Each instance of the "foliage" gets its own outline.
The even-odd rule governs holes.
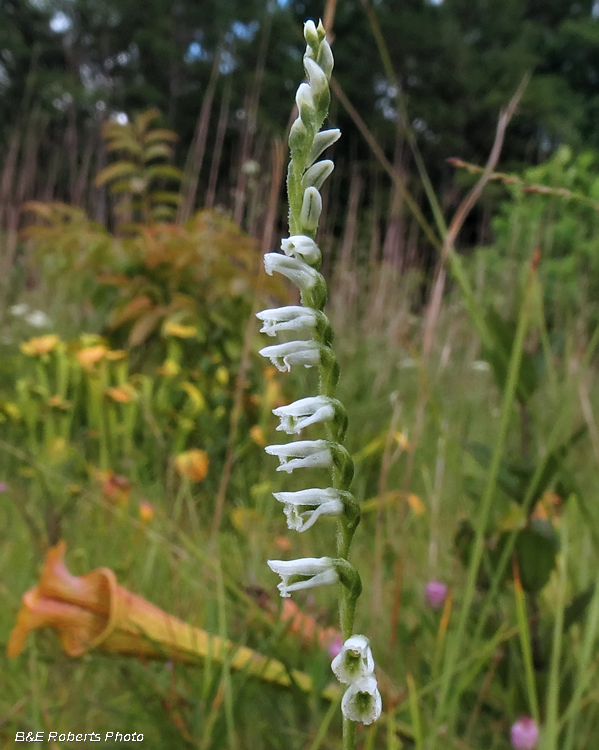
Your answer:
[[[174,220],[176,206],[181,202],[180,192],[164,188],[164,182],[181,182],[181,170],[162,162],[172,160],[174,153],[172,145],[177,139],[177,134],[167,129],[149,127],[160,115],[160,111],[153,109],[137,115],[131,123],[123,124],[113,120],[106,122],[103,129],[106,151],[120,158],[100,171],[94,180],[97,187],[108,183],[110,193],[119,198],[115,210],[121,221],[119,228],[121,232],[138,230],[140,222],[147,224],[152,222]]]
[[[564,315],[574,315],[582,304],[596,321],[598,312],[596,303],[599,293],[599,255],[597,251],[599,239],[599,155],[588,149],[576,155],[570,148],[563,146],[543,164],[524,170],[521,182],[509,186],[510,198],[503,201],[493,224],[495,235],[494,252],[498,255],[496,263],[503,263],[507,260],[517,264],[529,256],[538,248],[541,257],[539,271],[544,284],[546,302],[551,324],[557,324],[558,318]]]

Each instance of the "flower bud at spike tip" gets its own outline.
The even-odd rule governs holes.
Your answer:
[[[308,77],[314,103],[318,109],[322,106],[323,97],[330,97],[327,77],[317,62],[305,55],[303,63]]]
[[[322,201],[319,191],[314,187],[308,187],[304,192],[302,207],[300,215],[300,223],[305,230],[312,233],[316,232],[322,209]]]
[[[304,36],[306,43],[312,47],[316,47],[320,44],[320,40],[315,23],[311,20],[306,21],[304,25]]]
[[[514,750],[536,750],[538,740],[539,732],[537,724],[532,718],[526,717],[521,717],[512,725],[510,734],[511,744]]]
[[[334,65],[334,61],[330,46],[326,40],[323,40],[319,50],[316,62],[322,70],[327,80],[330,80]]]
[[[318,35],[319,40],[320,42],[324,41],[326,37],[326,33],[322,20],[319,20],[319,23],[316,30]]]

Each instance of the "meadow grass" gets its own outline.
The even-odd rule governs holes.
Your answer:
[[[468,496],[464,477],[475,474],[483,484],[489,477],[464,447],[466,443],[496,444],[503,413],[505,438],[496,455],[519,454],[521,436],[517,410],[496,387],[489,369],[481,366],[477,340],[456,295],[449,297],[440,320],[435,347],[425,370],[419,357],[421,319],[407,312],[401,330],[388,324],[366,336],[350,324],[337,330],[336,348],[342,368],[339,395],[351,419],[347,445],[356,462],[354,493],[365,509],[352,552],[364,582],[364,604],[356,613],[356,630],[372,638],[375,659],[393,682],[395,700],[385,703],[381,721],[358,731],[358,748],[509,748],[509,724],[522,714],[538,715],[543,727],[541,750],[589,748],[598,740],[594,723],[599,598],[595,592],[587,615],[564,632],[563,621],[569,602],[596,579],[594,483],[597,458],[588,437],[579,443],[566,462],[581,491],[582,503],[571,497],[558,515],[562,550],[556,569],[531,610],[531,598],[509,583],[488,589],[458,559],[453,542],[460,520],[480,518],[480,503]],[[95,484],[86,486],[63,530],[70,570],[79,575],[101,565],[114,569],[121,584],[183,620],[256,649],[312,676],[316,690],[311,694],[277,688],[213,662],[193,667],[91,653],[77,660],[62,655],[55,634],[43,630],[31,637],[26,652],[13,661],[0,656],[0,737],[9,748],[17,731],[143,731],[146,747],[255,748],[339,748],[341,727],[339,712],[317,695],[332,679],[329,654],[317,646],[306,648],[280,623],[267,621],[250,588],[261,587],[274,599],[274,582],[263,561],[277,552],[274,541],[287,537],[284,522],[269,493],[274,489],[294,489],[274,482],[272,462],[246,434],[241,437],[231,479],[225,521],[214,546],[210,534],[214,497],[200,484],[180,490],[178,517],[174,518],[174,496],[165,490],[166,478],[134,487],[128,508],[109,505]],[[598,403],[592,368],[574,334],[566,332],[565,356],[553,361],[555,383],[545,376],[531,404],[538,456],[564,441],[584,419],[579,399],[583,382],[591,408]],[[11,475],[10,445],[3,441],[0,453],[8,487],[0,505],[4,541],[0,548],[0,577],[5,604],[0,614],[2,641],[5,645],[23,592],[36,582],[41,558],[16,507],[26,484]],[[445,617],[426,603],[423,587],[433,577],[450,585],[453,605]],[[321,590],[297,600],[301,608],[314,614],[322,625],[336,625],[329,597]],[[488,516],[483,529],[502,524],[509,508],[493,477],[487,486]],[[327,519],[308,541],[303,535],[292,541],[294,556],[326,554]],[[306,392],[306,375],[279,376],[288,401]],[[154,504],[155,516],[147,526],[140,521],[136,503],[142,496]],[[245,528],[233,523],[235,507],[251,511]],[[493,572],[484,543],[480,548],[481,568],[492,578]],[[406,492],[417,495],[422,505],[407,503]],[[272,419],[264,438],[276,438]]]

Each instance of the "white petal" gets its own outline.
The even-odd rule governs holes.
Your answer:
[[[280,465],[276,471],[285,471],[290,474],[296,468],[332,468],[332,456],[329,444],[326,440],[318,440],[316,441],[298,441],[283,445],[278,445],[266,446],[265,451],[270,455],[275,455],[279,457]]]
[[[267,310],[257,313],[256,317],[264,322],[260,332],[265,333],[270,336],[275,336],[278,332],[288,330],[304,335],[313,336],[317,323],[317,318],[316,311],[310,308],[299,306],[289,306],[285,307]]]
[[[291,281],[296,284],[301,291],[308,291],[314,288],[322,277],[318,272],[302,260],[298,258],[285,255],[275,252],[264,254],[264,261],[265,269],[268,275],[272,275],[275,271],[285,276]],[[317,193],[320,200],[320,196],[315,188],[309,188],[305,191],[305,195],[310,191]]]
[[[289,597],[289,591],[293,591],[316,586],[337,583],[338,575],[333,566],[331,558],[323,557],[321,558],[305,558],[289,561],[269,560],[268,564],[272,571],[281,576],[282,581],[278,586],[281,596],[285,598]],[[294,582],[288,585],[288,581],[291,576],[308,576],[307,580]]]
[[[280,418],[281,422],[277,430],[284,431],[288,434],[296,434],[309,425],[333,420],[335,416],[335,411],[333,403],[329,398],[321,396],[302,399],[285,406],[273,410],[273,413]]]
[[[295,341],[269,346],[259,350],[261,355],[270,359],[274,366],[282,372],[289,372],[292,365],[302,365],[306,367],[318,366],[320,363],[320,344],[313,340],[303,341]]]
[[[376,678],[372,675],[349,686],[342,699],[341,707],[343,715],[350,720],[363,723],[368,725],[375,721],[380,717],[382,709],[382,702],[380,693],[378,689]]]
[[[285,255],[301,259],[308,263],[313,264],[317,262],[321,259],[321,253],[315,241],[311,238],[305,235],[293,235],[288,238],[281,240],[281,248]]]
[[[340,652],[333,661],[331,667],[338,679],[343,683],[352,684],[361,680],[373,674],[374,670],[374,662],[371,651],[369,639],[362,635],[353,635],[345,641]]]

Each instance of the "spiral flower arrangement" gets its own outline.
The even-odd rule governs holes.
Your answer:
[[[335,675],[348,686],[342,700],[344,750],[354,747],[355,722],[372,723],[381,715],[381,703],[369,641],[365,636],[353,634],[355,606],[362,587],[359,573],[348,560],[352,539],[360,519],[360,508],[349,491],[354,471],[352,459],[343,444],[347,426],[347,414],[342,404],[334,397],[340,370],[331,345],[333,335],[330,323],[322,311],[327,299],[327,284],[320,273],[321,253],[315,238],[322,208],[320,188],[335,166],[329,158],[317,161],[325,149],[338,140],[341,132],[336,128],[321,130],[330,104],[329,82],[333,67],[333,58],[322,23],[317,26],[310,20],[305,23],[304,34],[307,45],[303,61],[308,82],[301,83],[296,94],[298,116],[291,128],[289,137],[290,157],[287,180],[290,236],[281,242],[281,252],[267,253],[264,258],[266,273],[281,273],[299,288],[302,304],[264,311],[257,314],[262,323],[261,331],[272,338],[284,333],[293,339],[262,348],[260,353],[284,373],[294,366],[315,367],[319,373],[319,394],[273,410],[281,422],[277,429],[289,435],[299,435],[304,429],[320,426],[326,439],[302,440],[265,447],[266,452],[279,458],[278,470],[290,473],[300,469],[323,468],[331,471],[332,487],[273,493],[276,500],[282,503],[289,528],[301,532],[307,531],[324,515],[337,517],[336,556],[285,561],[271,559],[267,565],[282,578],[278,588],[283,598],[300,589],[330,584],[338,584],[341,628],[344,644],[331,665]]]

